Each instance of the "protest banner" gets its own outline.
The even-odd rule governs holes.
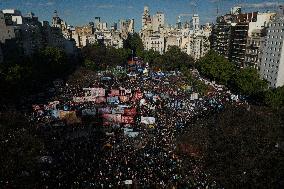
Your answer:
[[[115,96],[119,96],[120,95],[120,91],[115,89],[113,89],[110,91],[112,92],[107,95],[111,97]]]
[[[96,97],[105,96],[105,89],[101,88],[83,88],[84,92],[85,92],[85,96],[89,97],[88,96]]]
[[[112,109],[112,114],[124,114],[124,108],[122,107],[116,107]]]
[[[98,114],[104,114],[111,113],[111,108],[109,107],[105,107],[103,108],[98,108]]]
[[[94,108],[92,109],[86,109],[82,110],[82,116],[92,116],[96,115],[96,109]]]
[[[153,117],[145,117],[141,116],[141,123],[148,124],[154,124],[155,122],[155,118]]]
[[[137,100],[141,99],[143,97],[143,93],[139,91],[138,91],[134,93],[134,99]]]
[[[106,102],[106,98],[104,97],[96,97],[95,102],[95,103],[100,104],[101,103],[105,103]]]
[[[58,101],[52,101],[51,103],[50,101],[48,105],[50,109],[56,109],[56,106],[61,103]]]
[[[129,97],[127,96],[119,96],[120,103],[121,102],[128,102],[129,101]]]
[[[73,97],[73,101],[77,103],[80,103],[85,101],[85,98],[83,97]]]
[[[119,97],[118,96],[115,96],[111,97],[107,97],[107,102],[110,104],[118,104],[119,102]]]
[[[125,109],[124,110],[124,115],[133,116],[135,116],[137,113],[136,108],[127,108]]]
[[[134,122],[134,118],[130,116],[121,116],[121,122],[127,124],[133,124]]]
[[[103,125],[110,125],[114,123],[121,123],[121,114],[104,114],[102,115],[103,119]]]
[[[82,121],[76,116],[76,112],[74,111],[59,111],[59,119],[64,120],[66,120],[67,125],[76,124],[74,123],[79,123]]]

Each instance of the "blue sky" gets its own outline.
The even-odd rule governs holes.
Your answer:
[[[5,9],[9,8],[18,9],[24,14],[30,12],[34,12],[38,16],[40,20],[44,20],[51,21],[54,10],[58,11],[60,17],[66,21],[71,25],[84,25],[93,20],[97,16],[101,17],[101,20],[106,22],[110,25],[114,22],[118,22],[119,19],[130,18],[135,18],[135,26],[136,32],[141,26],[141,17],[144,5],[148,5],[150,9],[151,15],[158,11],[164,11],[166,18],[166,22],[170,24],[175,24],[177,16],[181,14],[191,14],[195,11],[199,14],[202,23],[215,21],[217,4],[219,4],[220,9],[220,13],[228,13],[231,7],[240,4],[241,4],[245,12],[258,11],[275,10],[276,5],[280,3],[284,4],[284,0],[237,0],[160,0],[0,0],[0,9]],[[185,16],[181,19],[184,20],[189,19],[189,17]]]

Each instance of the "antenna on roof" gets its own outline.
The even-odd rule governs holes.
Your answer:
[[[191,4],[193,6],[192,11],[193,9],[193,14],[196,14],[197,10],[197,2],[198,1],[195,0],[191,1],[190,5]]]

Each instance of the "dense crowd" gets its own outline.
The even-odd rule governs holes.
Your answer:
[[[187,83],[181,73],[175,72],[153,72],[144,74],[130,74],[122,80],[113,75],[97,74],[91,85],[84,88],[67,83],[58,87],[56,96],[47,104],[40,104],[34,105],[31,120],[36,126],[46,144],[46,151],[40,159],[41,171],[38,185],[50,188],[108,188],[129,185],[136,187],[151,188],[191,188],[214,188],[221,187],[214,180],[210,180],[207,172],[202,167],[202,163],[196,158],[176,154],[178,136],[192,120],[195,117],[210,111],[220,111],[226,103],[240,102],[238,98],[223,87],[202,79],[210,86],[210,91],[205,95],[200,95],[197,90]],[[190,155],[195,156],[196,152],[192,151]]]

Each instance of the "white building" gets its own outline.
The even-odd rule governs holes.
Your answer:
[[[164,27],[165,21],[165,17],[164,13],[160,12],[158,12],[153,16],[152,23],[152,28],[154,32],[160,31],[159,30],[159,28]]]
[[[200,22],[198,14],[194,14],[192,18],[192,25],[193,29],[192,27],[193,31],[198,31],[200,28]]]
[[[147,29],[147,23],[150,22],[151,22],[150,13],[149,11],[149,7],[148,6],[144,6],[144,10],[142,16],[142,30]]]
[[[120,20],[120,32],[123,39],[126,39],[129,33],[132,34],[134,33],[134,19],[128,19],[126,20]]]
[[[258,61],[258,57],[261,52],[260,46],[264,43],[264,39],[266,35],[266,29],[268,25],[268,23],[272,21],[277,13],[257,13],[257,20],[254,22],[250,22],[249,25],[247,40],[246,46],[245,65],[246,67],[250,67],[257,68]]]
[[[165,50],[165,39],[164,37],[159,35],[160,34],[155,34],[157,35],[153,35],[145,38],[145,44],[144,42],[145,48],[146,50],[150,50],[151,49],[155,51],[157,51],[161,54],[163,54]]]
[[[192,56],[195,60],[197,60],[204,56],[210,49],[210,45],[209,38],[201,31],[202,32],[197,32],[192,35],[190,39],[190,42],[188,46],[187,53]]]
[[[270,22],[269,27],[267,31],[267,35],[265,39],[265,45],[263,49],[263,53],[259,60],[260,62],[259,69],[260,67],[260,74],[262,78],[267,80],[269,82],[270,86],[271,87],[276,88],[274,87],[279,87],[284,85],[284,14],[280,15],[278,15],[276,19],[271,23]]]
[[[15,30],[16,28],[13,23],[11,19],[10,21],[12,22],[7,22],[9,21],[5,20],[4,14],[1,10],[0,13],[0,42],[4,44],[6,40],[15,38],[16,37]]]

